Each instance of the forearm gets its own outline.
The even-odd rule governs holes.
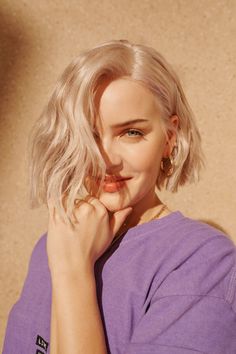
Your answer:
[[[96,285],[94,276],[92,272],[85,272],[76,277],[53,277],[52,284],[52,303],[51,350],[51,354],[67,353],[74,354],[107,354],[103,328],[96,296]]]

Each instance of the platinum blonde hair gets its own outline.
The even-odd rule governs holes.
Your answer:
[[[161,169],[156,184],[159,190],[164,187],[175,193],[179,187],[187,182],[193,182],[199,180],[199,171],[204,164],[201,148],[201,138],[195,123],[193,113],[188,103],[178,77],[173,69],[161,54],[152,48],[144,45],[134,44],[126,40],[112,40],[83,52],[74,60],[68,66],[60,77],[49,101],[30,133],[28,145],[30,197],[31,207],[36,207],[52,198],[55,202],[56,207],[65,221],[71,221],[74,205],[74,200],[78,198],[82,199],[89,193],[84,184],[87,175],[102,176],[102,182],[106,172],[106,166],[95,139],[94,134],[95,118],[97,114],[95,100],[99,85],[106,79],[112,80],[123,77],[139,81],[153,93],[161,110],[161,116],[166,132],[173,128],[169,126],[169,118],[174,115],[179,116],[179,126],[176,131],[177,137],[177,146],[173,149],[174,173],[168,177]],[[67,194],[65,209],[63,198]]]

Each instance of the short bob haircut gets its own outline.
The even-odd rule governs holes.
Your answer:
[[[52,198],[58,211],[65,221],[71,221],[74,205],[74,200],[78,198],[83,199],[88,193],[85,184],[85,178],[90,174],[104,178],[106,171],[106,166],[94,136],[95,118],[97,114],[95,100],[98,89],[104,79],[113,80],[124,77],[138,81],[152,92],[157,101],[166,133],[170,128],[168,124],[170,116],[175,115],[179,116],[179,126],[177,130],[177,143],[173,151],[174,171],[170,177],[161,170],[155,185],[160,191],[164,185],[168,191],[176,192],[179,186],[199,180],[199,173],[204,164],[204,160],[201,148],[201,138],[195,123],[193,115],[184,93],[178,77],[171,66],[160,53],[148,46],[131,43],[127,40],[111,40],[83,52],[69,64],[59,79],[50,99],[30,133],[28,145],[30,197],[31,207],[36,207],[43,203],[47,203],[48,198]],[[66,208],[63,200],[66,194]]]

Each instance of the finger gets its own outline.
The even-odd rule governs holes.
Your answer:
[[[85,202],[90,204],[94,204],[95,201],[96,203],[97,198],[94,197],[90,195],[87,195],[84,199]]]
[[[75,199],[74,202],[74,206],[75,208],[79,208],[79,207],[84,201],[81,199]]]
[[[92,209],[90,208],[94,209],[94,207],[91,203],[90,200],[92,200],[91,196],[87,196],[83,199],[75,199],[74,204],[74,212],[77,213],[79,209],[80,213],[82,209],[83,210],[87,208],[90,209]]]
[[[79,210],[81,206],[84,202],[82,199],[78,199],[78,198],[74,200],[74,208],[72,214],[72,220],[71,220],[73,224],[78,224],[79,222],[77,217],[76,214],[78,214],[78,210]]]
[[[110,225],[111,227],[112,234],[113,236],[117,233],[121,226],[124,222],[128,215],[132,212],[133,208],[131,207],[129,207],[118,211],[113,214]]]
[[[108,218],[108,222],[109,220],[109,212],[107,208],[105,206],[98,198],[91,196],[88,200],[89,204],[93,205],[97,212],[102,216],[107,216]]]
[[[98,200],[99,199],[91,195],[89,195],[85,197],[85,201],[90,204],[94,206],[99,207],[105,208],[105,206]]]
[[[78,223],[80,218],[86,217],[89,214],[95,210],[95,207],[88,201],[92,200],[91,196],[87,196],[83,199],[75,199],[74,203],[75,207],[73,211],[73,216],[74,218],[73,223]]]
[[[74,203],[76,206],[80,204],[80,203],[82,204],[84,202],[88,202],[91,198],[91,200],[95,198],[96,197],[90,196],[92,195],[88,195],[86,196],[82,199],[76,198],[74,201]]]
[[[49,214],[52,220],[53,219],[54,221],[58,220],[62,220],[63,222],[63,219],[60,214],[57,207],[56,206],[55,200],[51,197],[52,198],[48,198],[47,203]],[[67,197],[67,193],[63,193],[61,199],[62,202],[62,206],[66,212],[67,209],[66,206]]]

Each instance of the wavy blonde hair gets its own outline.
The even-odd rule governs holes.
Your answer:
[[[179,126],[177,130],[177,145],[174,149],[173,155],[174,163],[174,173],[168,177],[161,169],[155,186],[160,190],[163,186],[173,192],[177,192],[179,185],[199,180],[199,171],[204,164],[201,148],[201,138],[194,120],[193,114],[184,93],[178,77],[175,72],[162,55],[152,48],[144,45],[134,44],[126,40],[112,40],[83,52],[74,60],[68,66],[60,77],[49,101],[33,128],[29,137],[28,148],[30,196],[31,207],[36,207],[52,198],[55,202],[56,207],[65,221],[71,221],[75,198],[83,198],[89,193],[85,186],[85,178],[90,174],[104,178],[106,171],[106,166],[95,139],[94,134],[95,118],[97,114],[95,100],[99,85],[106,79],[113,80],[118,78],[127,77],[140,82],[154,94],[161,109],[161,117],[167,132],[170,128],[168,119],[175,114],[179,117]],[[66,209],[63,200],[63,196],[67,194]]]

